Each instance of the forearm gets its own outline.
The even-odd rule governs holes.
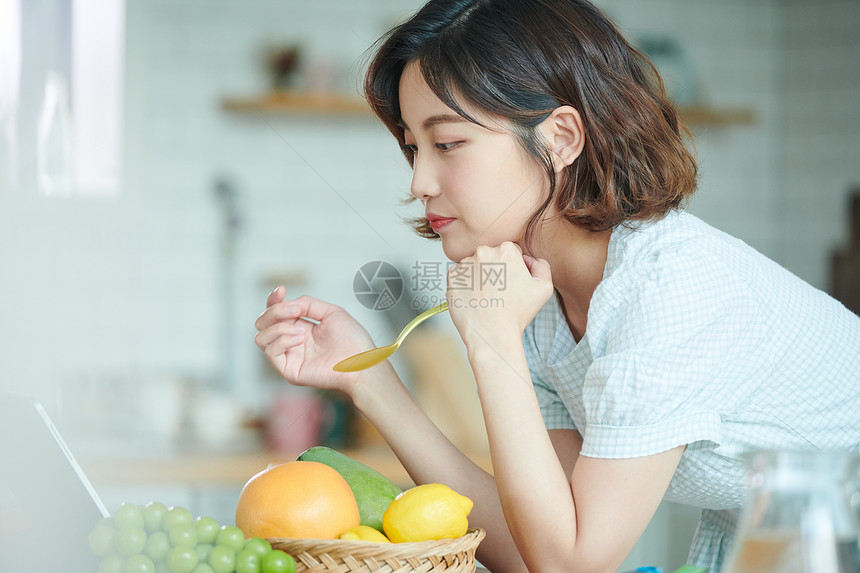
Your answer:
[[[520,339],[516,337],[494,336],[492,340],[475,333],[468,345],[470,362],[475,373],[484,414],[500,500],[509,528],[523,558],[533,572],[571,571],[577,528],[576,510],[569,480],[552,445],[542,419]]]
[[[390,366],[386,363],[377,376],[363,380],[362,385],[351,394],[357,408],[380,432],[416,484],[429,483],[443,483],[474,501],[474,507],[469,517],[470,525],[485,529],[488,535],[479,547],[478,559],[493,572],[512,572],[525,570],[504,518],[498,496],[494,478],[473,462],[453,445],[418,406]]]

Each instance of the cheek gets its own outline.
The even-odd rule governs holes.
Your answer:
[[[444,186],[448,198],[457,208],[468,230],[480,234],[482,240],[514,240],[521,233],[530,217],[540,205],[548,190],[546,175],[540,166],[525,158],[521,149],[512,143],[465,156],[447,171]]]
[[[443,196],[445,200],[451,202],[462,215],[466,215],[467,211],[473,218],[476,214],[475,209],[485,208],[487,204],[492,201],[492,192],[493,180],[487,176],[488,171],[484,170],[479,162],[465,161],[452,168],[448,169],[444,179],[441,183],[444,190]]]
[[[510,222],[528,217],[539,207],[548,192],[548,186],[544,172],[531,165],[513,161],[509,163],[498,166],[494,174],[492,186],[495,190],[495,203],[503,214]]]

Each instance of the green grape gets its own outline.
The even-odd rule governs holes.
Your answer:
[[[123,527],[117,531],[115,543],[116,549],[119,554],[127,557],[142,552],[145,546],[147,539],[147,535],[142,527]]]
[[[258,537],[250,538],[245,541],[244,550],[251,550],[262,558],[272,550],[270,543],[266,540]]]
[[[236,573],[261,573],[261,556],[256,553],[253,549],[243,549],[236,557],[235,569]]]
[[[90,548],[97,556],[104,557],[113,551],[117,533],[116,528],[112,526],[110,521],[103,520],[91,530],[88,539]]]
[[[214,544],[217,536],[221,528],[220,524],[214,519],[210,517],[198,517],[194,523],[198,538],[198,543],[203,543]]]
[[[146,542],[143,553],[150,558],[153,562],[157,563],[164,560],[171,547],[170,541],[167,534],[163,531],[157,531],[150,534]]]
[[[209,555],[214,547],[214,545],[209,543],[198,543],[195,548],[200,562],[202,563],[207,561]]]
[[[178,546],[173,548],[168,552],[166,561],[169,568],[172,573],[191,573],[198,563],[198,557],[196,552],[192,547],[182,546]]]
[[[266,555],[262,560],[262,573],[295,573],[296,565],[294,558],[288,554],[280,550],[273,550]]]
[[[172,573],[169,568],[166,562],[167,561],[160,561],[155,564],[155,573]]]
[[[106,526],[113,527],[115,530],[118,526],[113,517],[103,517],[97,522],[95,527],[102,526]]]
[[[211,566],[207,563],[199,563],[191,573],[215,573]]]
[[[194,547],[198,541],[198,536],[194,524],[179,524],[170,529],[169,533],[168,533],[170,541],[173,546],[181,546]]]
[[[187,509],[177,506],[171,506],[165,513],[163,517],[161,526],[164,531],[168,532],[177,525],[184,524],[191,524],[193,521],[193,516]]]
[[[230,547],[223,545],[216,545],[209,554],[208,563],[212,568],[215,573],[232,573],[235,568],[235,552]]]
[[[98,573],[125,573],[125,558],[117,554],[111,554],[104,557],[99,564]]]
[[[245,544],[245,537],[243,532],[238,528],[234,526],[224,526],[218,533],[216,539],[216,545],[222,545],[230,548],[237,553],[243,549]]]
[[[113,514],[112,516],[117,528],[130,527],[144,527],[144,521],[142,512],[140,507],[131,503],[126,502],[121,504]]]
[[[142,510],[144,520],[145,528],[148,532],[158,531],[161,527],[163,518],[167,511],[167,507],[163,503],[152,501],[144,506]]]
[[[142,554],[138,554],[129,557],[125,563],[125,573],[155,573],[155,566],[152,560],[148,557]]]

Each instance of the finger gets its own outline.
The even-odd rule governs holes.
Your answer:
[[[285,300],[268,307],[257,319],[255,323],[256,330],[263,330],[268,327],[279,322],[290,321],[294,321],[304,316],[304,311],[301,305],[296,301],[289,301]]]
[[[296,334],[292,335],[285,335],[275,339],[263,348],[264,354],[272,361],[282,358],[285,353],[290,349],[305,344],[306,336],[302,334]]]
[[[518,244],[511,241],[506,241],[501,244],[500,249],[503,251],[507,251],[511,250],[518,254],[522,254],[522,249]]]
[[[283,285],[279,285],[270,293],[267,299],[267,307],[270,307],[278,303],[283,301],[286,294],[286,289]]]
[[[299,309],[295,306],[291,308],[288,302],[281,302],[269,307],[259,316],[255,322],[255,326],[259,332],[273,325],[283,321],[295,320],[299,318]]]
[[[280,322],[258,332],[255,338],[255,343],[259,348],[264,349],[279,337],[289,337],[297,335],[304,337],[310,331],[313,326],[312,324],[301,320],[292,320],[294,321]]]
[[[299,316],[313,319],[317,321],[321,322],[328,316],[335,312],[342,311],[341,307],[323,301],[306,295],[304,295],[290,302],[290,305],[296,305],[300,312]]]
[[[531,274],[534,278],[546,280],[551,282],[551,269],[549,263],[544,259],[535,259],[529,270]]]
[[[531,272],[532,267],[536,261],[538,259],[536,259],[530,255],[524,253],[522,256],[524,262],[529,271]]]

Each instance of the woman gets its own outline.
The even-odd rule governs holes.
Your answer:
[[[420,411],[388,362],[359,373],[335,374],[331,365],[373,345],[366,331],[341,308],[309,297],[286,302],[280,286],[269,297],[266,310],[257,321],[257,343],[289,383],[342,390],[381,432],[416,483],[442,482],[476,501],[470,522],[488,531],[477,557],[493,571],[616,571],[664,498],[704,508],[689,560],[718,572],[728,550],[744,492],[742,454],[755,448],[856,448],[860,442],[860,360],[860,318],[741,242],[706,225],[680,208],[696,187],[696,163],[685,145],[685,132],[652,64],[632,48],[599,10],[584,0],[434,0],[382,39],[367,73],[365,91],[372,108],[396,138],[414,171],[410,191],[426,208],[417,231],[441,239],[445,255],[457,263],[451,273],[497,264],[505,267],[505,288],[453,288],[449,277],[449,313],[467,349],[486,423],[495,475],[488,475],[458,451]]]

